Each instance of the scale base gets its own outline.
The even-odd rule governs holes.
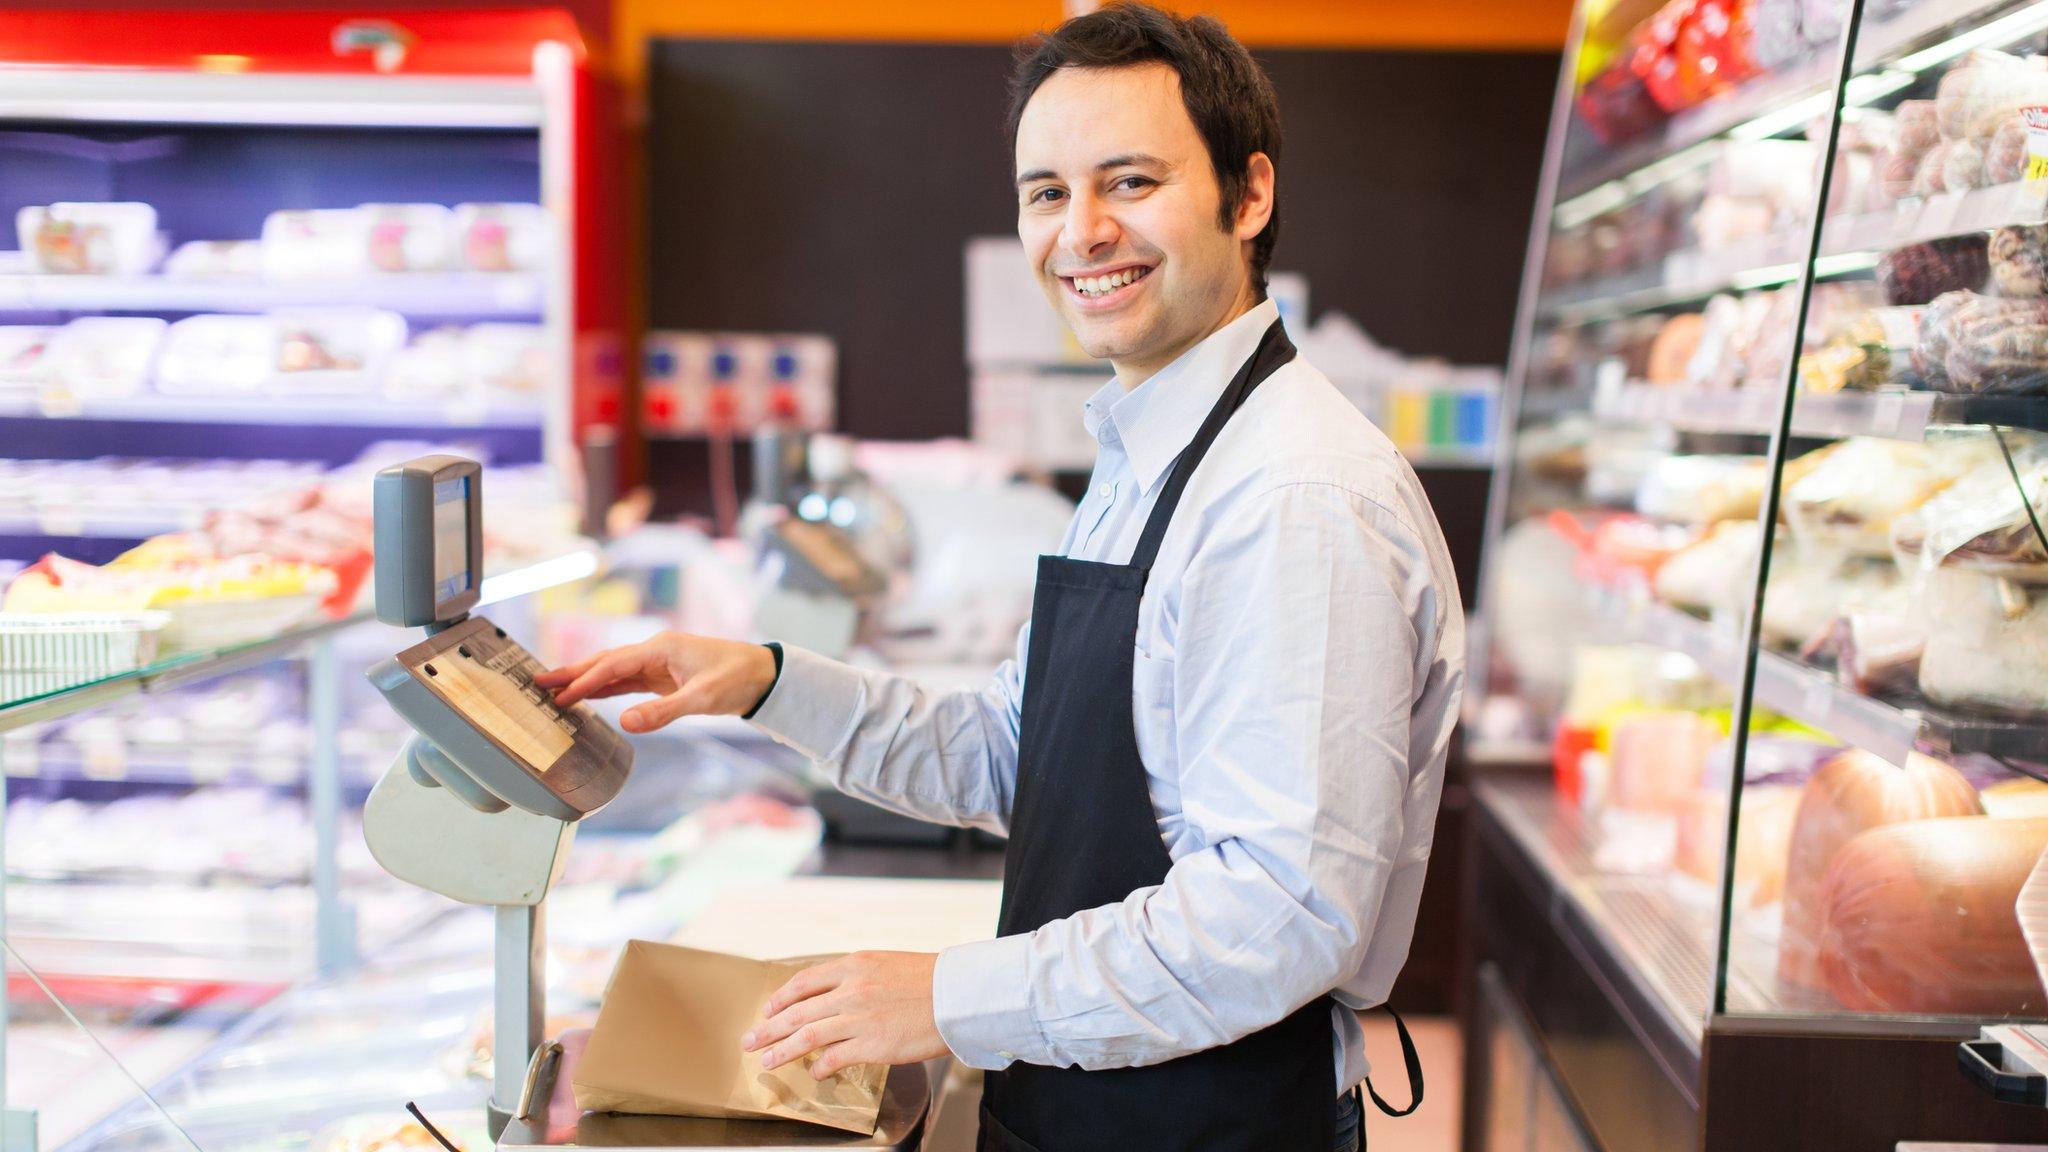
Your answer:
[[[746,1148],[790,1151],[821,1148],[914,1150],[919,1147],[930,1108],[932,1093],[924,1064],[896,1066],[889,1071],[875,1132],[861,1135],[798,1122],[775,1120],[740,1120],[609,1113],[581,1113],[575,1108],[569,1088],[582,1045],[557,1042],[542,1046],[529,1069],[518,1115],[512,1116],[498,1137],[497,1152],[533,1152],[570,1146],[633,1152],[667,1152],[678,1149]],[[491,1110],[494,1125],[500,1112],[493,1103]]]

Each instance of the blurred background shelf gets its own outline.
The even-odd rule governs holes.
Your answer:
[[[372,277],[277,280],[258,278],[174,278],[162,276],[76,276],[18,273],[0,274],[0,312],[132,311],[158,313],[189,312],[260,312],[283,308],[349,306],[380,307],[415,317],[456,317],[537,320],[545,303],[545,280],[525,273],[411,272]]]

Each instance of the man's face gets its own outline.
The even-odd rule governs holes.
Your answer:
[[[1030,99],[1019,122],[1016,146],[1020,238],[1045,291],[1086,353],[1111,360],[1127,384],[1154,372],[1243,310],[1252,300],[1248,243],[1270,215],[1271,185],[1269,175],[1227,229],[1219,221],[1221,188],[1200,134],[1184,108],[1178,74],[1163,63],[1097,69],[1062,68],[1046,78]]]

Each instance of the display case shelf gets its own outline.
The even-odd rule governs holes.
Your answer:
[[[1868,696],[1838,681],[1831,671],[1813,667],[1782,653],[1764,651],[1758,657],[1753,696],[1759,704],[1896,763],[1916,749],[1951,756],[1978,754],[1994,757],[2027,774],[2048,778],[2048,728],[2037,722],[1954,713],[1915,701],[1894,701]],[[1599,613],[1618,636],[1689,655],[1707,673],[1733,688],[1740,684],[1743,643],[1731,629],[1663,604],[1611,594],[1594,596]]]
[[[413,272],[373,276],[273,280],[257,277],[177,278],[162,276],[98,276],[0,273],[0,319],[10,312],[137,312],[160,313],[257,312],[299,307],[377,307],[420,318],[452,317],[539,320],[545,301],[545,282],[538,276],[523,273]]]
[[[1930,428],[1960,425],[1989,425],[2048,430],[2048,397],[1969,395],[1887,389],[1869,392],[1803,393],[1794,406],[1792,430],[1795,435],[1826,438],[1867,436],[1906,440],[1922,440]],[[1641,384],[1634,384],[1597,394],[1592,405],[1595,417],[1609,423],[1656,424],[1686,431],[1767,435],[1775,430],[1780,416],[1777,388],[1769,384],[1754,384],[1725,392]]]
[[[1586,323],[1705,299],[1722,292],[1774,286],[1798,279],[1805,237],[1777,233],[1712,251],[1686,250],[1669,254],[1655,267],[1626,272],[1546,293],[1540,315],[1556,323]]]
[[[130,397],[104,398],[46,394],[37,396],[0,398],[0,419],[59,419],[134,422],[355,427],[424,427],[538,429],[545,418],[541,404],[475,397],[425,401],[393,397],[380,393],[329,396],[263,397],[172,395],[149,393]]]
[[[2039,224],[2048,219],[2048,201],[2042,186],[2022,181],[1990,187],[1905,199],[1893,210],[1837,217],[1828,221],[1823,230],[1822,255],[1836,257],[1865,252],[1880,252],[1910,244],[2007,226]]]

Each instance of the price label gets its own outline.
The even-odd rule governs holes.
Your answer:
[[[1902,392],[1879,392],[1873,402],[1870,431],[1874,435],[1885,437],[1896,437],[1899,433],[1905,398]]]
[[[2032,106],[2020,110],[2027,135],[2027,152],[2024,179],[2031,192],[2048,188],[2048,106]]]
[[[1815,727],[1827,728],[1836,692],[1834,685],[1827,680],[1816,677],[1807,684],[1802,697],[1803,716],[1798,718]]]

